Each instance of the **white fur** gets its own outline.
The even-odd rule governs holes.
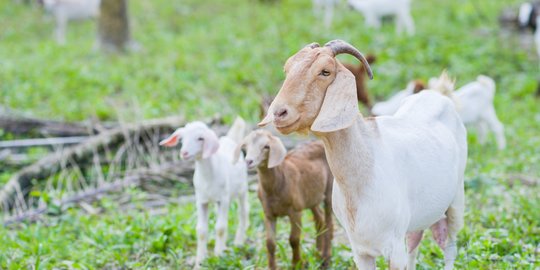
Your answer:
[[[388,99],[388,100],[376,103],[373,107],[371,111],[374,115],[380,116],[385,115],[391,115],[395,113],[405,98],[413,94],[415,83],[414,81],[410,81],[406,88],[398,92]]]
[[[249,209],[247,179],[247,170],[245,162],[239,162],[233,165],[233,154],[239,142],[244,135],[245,123],[239,117],[227,135],[219,138],[219,147],[216,152],[207,158],[203,158],[204,144],[209,135],[216,134],[201,122],[193,122],[178,130],[170,137],[178,135],[182,141],[181,156],[185,159],[195,159],[195,170],[193,180],[195,191],[197,214],[197,251],[195,268],[200,267],[200,263],[205,259],[207,251],[208,229],[208,208],[210,203],[217,203],[216,237],[215,246],[215,255],[218,256],[222,254],[226,247],[228,216],[230,204],[233,199],[238,199],[239,207],[239,223],[234,242],[237,246],[245,241],[245,236],[249,222]],[[240,155],[240,160],[243,161],[243,155]],[[166,144],[167,139],[160,144]],[[200,138],[206,138],[202,142]]]
[[[495,135],[499,150],[506,148],[506,141],[504,133],[504,127],[497,117],[494,106],[495,82],[489,77],[480,74],[477,80],[469,83],[460,88],[453,93],[452,97],[455,102],[459,114],[464,124],[468,126],[473,126],[477,128],[479,137],[479,142],[484,145],[488,130],[492,131]],[[399,92],[386,101],[375,104],[372,110],[373,114],[378,115],[391,115],[396,112],[406,97],[414,93],[410,82],[406,89]],[[434,89],[438,82],[438,78],[431,78],[428,83],[429,89]]]
[[[318,17],[322,17],[325,27],[329,28],[331,25],[333,17],[334,9],[334,8],[338,1],[336,0],[312,0],[313,4],[313,11],[315,16]]]
[[[408,35],[414,35],[415,29],[414,22],[411,15],[411,0],[348,0],[349,5],[358,11],[362,13],[365,18],[366,25],[376,28],[380,28],[383,15],[384,16],[394,16],[396,23],[396,30],[399,34],[405,29]]]
[[[537,16],[536,19],[536,24],[538,27],[534,34],[534,38],[536,46],[537,54],[540,60],[540,16]]]
[[[456,253],[456,236],[463,223],[464,199],[463,183],[467,154],[466,131],[451,101],[447,98],[433,91],[426,91],[408,97],[395,115],[375,118],[376,124],[370,124],[361,117],[350,127],[335,132],[319,134],[325,143],[329,164],[336,179],[333,192],[333,208],[338,219],[345,229],[349,238],[357,267],[361,269],[375,269],[375,257],[382,255],[391,261],[392,269],[404,269],[408,261],[411,269],[414,265],[414,256],[408,256],[405,244],[405,238],[408,233],[426,229],[446,216],[450,220],[448,228],[449,232],[445,247],[445,269],[452,269]]]
[[[522,4],[521,4],[519,9],[518,18],[518,22],[520,26],[520,27],[524,27],[528,24],[531,13],[533,10],[533,6],[530,2],[526,2]]]
[[[65,44],[65,34],[68,22],[72,20],[81,20],[98,17],[99,12],[100,0],[45,0],[43,1],[45,9],[52,13],[56,20],[55,37],[59,44]]]

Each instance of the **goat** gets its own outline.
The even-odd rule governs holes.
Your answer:
[[[55,33],[55,37],[58,44],[65,44],[65,34],[68,21],[73,20],[80,20],[94,18],[99,15],[100,0],[43,0],[43,4],[45,9],[52,13],[56,21]]]
[[[536,46],[537,54],[540,59],[540,32],[537,28],[534,33],[534,39]],[[537,25],[540,25],[540,15],[538,16],[537,16],[535,20]]]
[[[536,19],[540,14],[540,2],[526,2],[521,4],[519,9],[518,16],[518,23],[520,28],[523,29],[529,29],[535,32],[537,28],[537,23]]]
[[[388,100],[376,103],[373,107],[371,111],[372,114],[378,116],[387,115],[391,115],[395,113],[405,98],[426,88],[423,82],[419,80],[415,80],[408,83],[406,88],[398,92],[388,99]]]
[[[477,129],[479,142],[483,145],[486,141],[486,137],[489,130],[494,132],[499,151],[506,147],[506,141],[504,133],[504,126],[498,119],[494,106],[494,98],[496,90],[496,86],[493,79],[484,75],[479,75],[476,80],[465,85],[455,91],[452,95],[456,104],[458,112],[463,123],[467,126],[475,126]],[[439,82],[437,78],[431,78],[428,82],[431,89]]]
[[[534,39],[536,47],[537,54],[540,59],[540,31],[538,31],[538,25],[540,25],[540,2],[536,1],[534,2],[526,2],[521,5],[519,9],[518,18],[519,27],[522,29],[530,29],[534,34]]]
[[[316,17],[323,17],[324,26],[327,28],[331,27],[333,17],[334,7],[337,4],[338,0],[312,0],[313,6],[313,12]]]
[[[352,54],[366,65],[367,74],[372,78],[372,73],[366,60],[356,48],[341,40],[334,40],[321,47],[315,43],[308,45],[287,60],[285,67],[286,79],[269,109],[269,113],[258,125],[263,126],[272,122],[280,133],[309,132],[322,139],[331,171],[335,178],[332,197],[333,210],[339,221],[344,227],[349,239],[356,264],[359,269],[376,269],[376,257],[381,255],[390,260],[390,269],[415,269],[416,255],[423,231],[431,226],[438,245],[444,249],[445,269],[452,269],[457,254],[456,239],[464,219],[464,173],[467,157],[466,130],[451,100],[435,91],[425,91],[407,98],[393,116],[366,118],[359,114],[353,75],[334,56],[343,53]],[[408,255],[405,242],[407,237]]]
[[[347,63],[342,64],[355,76],[356,85],[357,91],[357,95],[358,101],[365,105],[370,111],[372,107],[372,104],[368,94],[365,78],[366,77],[365,68],[362,64],[356,65],[351,64]],[[366,55],[366,59],[369,64],[373,64],[376,60],[376,57],[372,55]]]
[[[228,214],[230,202],[237,197],[239,205],[239,223],[234,241],[234,245],[241,245],[245,240],[245,234],[249,225],[249,209],[247,179],[247,168],[244,162],[233,163],[234,151],[244,135],[245,123],[241,118],[237,118],[227,135],[218,139],[217,135],[203,123],[198,121],[189,123],[184,127],[177,130],[171,135],[159,143],[168,147],[175,147],[182,139],[181,158],[185,160],[195,159],[195,170],[193,180],[197,212],[197,250],[195,268],[199,268],[207,253],[207,239],[209,210],[208,209],[210,203],[217,203],[216,239],[215,244],[215,256],[221,255],[226,248]],[[242,156],[238,157],[243,160]]]
[[[327,267],[329,263],[331,254],[331,244],[333,229],[331,203],[332,184],[333,178],[325,156],[323,143],[318,141],[305,144],[288,153],[279,138],[264,130],[255,130],[249,134],[237,148],[234,155],[239,157],[242,147],[246,150],[245,162],[249,168],[257,168],[259,183],[258,196],[263,208],[265,216],[266,242],[268,257],[268,264],[270,269],[276,269],[275,254],[275,232],[277,217],[288,216],[291,226],[289,241],[293,252],[292,263],[295,268],[300,262],[300,244],[302,211],[309,208],[314,216],[317,232],[316,246],[323,260],[323,268]],[[325,205],[324,218],[319,207],[322,201]]]
[[[396,30],[398,34],[402,32],[404,27],[408,35],[414,35],[415,29],[413,20],[411,14],[411,0],[348,0],[349,6],[363,14],[365,18],[366,25],[378,29],[381,25],[382,17],[390,15],[395,17],[396,25]]]

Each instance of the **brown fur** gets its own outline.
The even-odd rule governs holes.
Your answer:
[[[331,198],[333,179],[325,154],[324,146],[321,140],[304,144],[289,152],[278,166],[268,169],[268,158],[259,164],[257,169],[259,178],[259,184],[258,197],[262,204],[265,216],[266,238],[268,255],[269,269],[276,269],[275,254],[275,225],[278,217],[288,216],[291,223],[291,231],[289,241],[293,251],[292,263],[294,267],[298,267],[301,260],[300,253],[301,219],[303,209],[310,209],[314,216],[317,232],[316,246],[323,260],[323,268],[327,268],[330,262],[331,254],[331,243],[333,235],[333,223]],[[256,135],[272,136],[268,131],[255,131]],[[324,201],[324,217],[319,205]]]
[[[415,81],[415,86],[413,90],[413,94],[415,94],[421,92],[421,91],[426,89],[425,83],[421,80],[415,80],[414,83]]]

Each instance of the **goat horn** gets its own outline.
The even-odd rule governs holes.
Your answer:
[[[312,49],[320,47],[320,45],[318,43],[314,42],[312,43],[311,43],[305,46],[306,47],[310,47]]]
[[[329,47],[333,52],[335,57],[339,54],[345,53],[350,54],[354,56],[363,63],[363,64],[370,79],[373,79],[373,75],[372,71],[368,62],[361,52],[359,51],[354,47],[348,43],[342,40],[332,40],[325,44],[325,47]]]

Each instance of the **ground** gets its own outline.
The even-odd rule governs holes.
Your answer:
[[[238,114],[254,124],[258,119],[258,103],[262,93],[276,93],[284,76],[281,68],[287,57],[306,44],[339,38],[349,42],[365,53],[376,54],[377,61],[372,67],[376,78],[369,83],[370,94],[380,100],[403,88],[410,79],[436,77],[444,68],[462,85],[481,74],[492,76],[497,82],[496,107],[500,120],[505,123],[508,149],[497,151],[493,137],[487,145],[479,146],[474,131],[469,134],[469,159],[466,174],[466,207],[465,226],[459,235],[459,256],[456,261],[457,269],[540,269],[540,187],[510,182],[515,175],[540,176],[540,100],[534,98],[538,74],[538,60],[531,47],[521,47],[518,38],[498,29],[497,18],[502,8],[515,7],[517,0],[447,1],[413,0],[413,12],[417,33],[414,37],[396,36],[391,21],[380,30],[366,29],[362,17],[342,4],[338,9],[332,26],[326,30],[320,18],[313,17],[309,0],[258,1],[250,0],[194,1],[130,1],[133,35],[142,47],[141,51],[121,56],[103,55],[92,50],[96,30],[92,22],[78,22],[68,25],[67,46],[58,46],[53,39],[53,20],[38,8],[4,0],[0,4],[0,104],[34,116],[62,120],[81,121],[92,117],[107,121],[182,115],[191,120],[220,114],[230,121]],[[190,269],[196,245],[194,207],[191,203],[167,205],[165,213],[153,214],[142,207],[123,212],[113,199],[105,198],[93,204],[106,211],[91,215],[77,207],[41,222],[0,229],[0,268],[5,269],[96,269]],[[251,226],[248,231],[249,245],[232,248],[221,258],[212,257],[205,263],[210,269],[262,268],[266,266],[262,209],[255,195],[251,194]],[[426,237],[420,248],[419,269],[440,269],[443,262],[441,252],[431,237]],[[304,216],[303,256],[309,269],[317,269],[313,240],[314,228],[310,214]],[[346,241],[333,247],[333,270],[354,268]],[[279,223],[278,260],[281,267],[289,266],[288,226],[284,220]],[[0,183],[6,182],[12,172],[0,168]],[[135,188],[127,190],[135,197],[145,197],[146,193]],[[229,235],[233,235],[236,223],[231,213]],[[9,139],[11,135],[0,132],[0,139]],[[354,62],[353,57],[343,56],[343,61]],[[387,267],[381,259],[378,266]]]

